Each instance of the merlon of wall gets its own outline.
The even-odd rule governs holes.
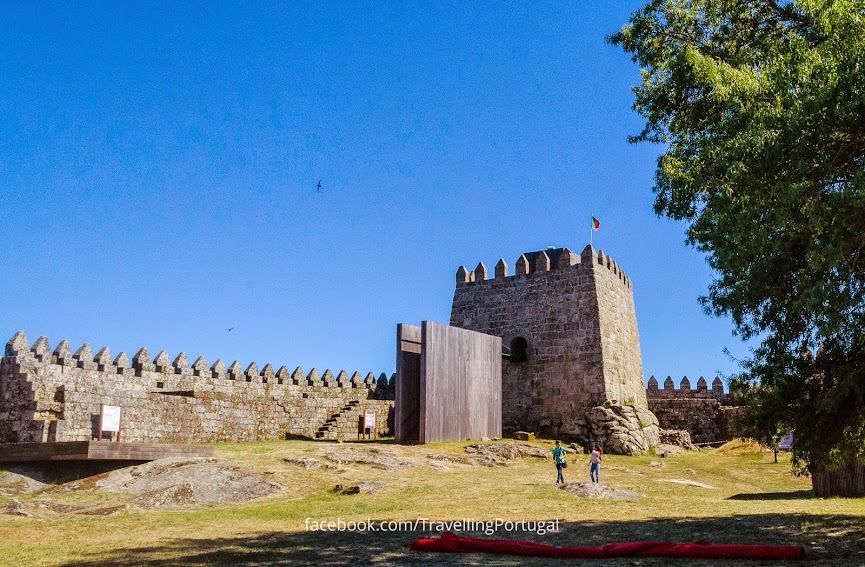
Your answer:
[[[737,401],[731,392],[725,392],[723,383],[719,377],[713,378],[711,390],[705,378],[701,376],[696,380],[696,387],[692,389],[690,378],[686,376],[681,379],[677,389],[671,376],[664,379],[664,388],[659,388],[657,379],[653,375],[648,381],[646,391],[649,408],[657,417],[661,427],[668,429],[683,429],[689,432],[694,443],[715,443],[728,441],[740,434],[736,424],[736,419],[745,409],[735,405]]]
[[[596,252],[589,244],[579,256],[566,248],[550,248],[544,251],[528,252],[520,255],[515,264],[515,275],[509,275],[509,266],[501,257],[495,265],[493,281],[531,275],[542,275],[552,271],[566,269],[593,269],[597,267],[602,267],[611,271],[622,283],[627,288],[631,288],[631,281],[618,264],[601,250]],[[458,285],[465,284],[481,283],[489,281],[489,273],[484,263],[480,262],[474,270],[468,271],[464,266],[460,266],[456,273],[456,281]]]
[[[696,387],[692,389],[690,380],[686,375],[681,379],[677,389],[671,376],[667,376],[663,384],[663,388],[659,388],[658,380],[652,375],[647,383],[646,391],[648,398],[664,399],[685,398],[712,398],[722,400],[728,400],[732,397],[730,392],[725,392],[722,380],[716,376],[713,380],[711,389],[708,388],[708,384],[706,380],[703,376],[699,377],[696,383]]]
[[[23,331],[19,331],[6,343],[4,357],[17,359],[128,376],[141,376],[142,371],[151,371],[168,375],[205,377],[221,380],[230,380],[269,384],[304,384],[340,388],[369,388],[394,386],[395,372],[389,378],[384,372],[377,377],[371,371],[364,377],[356,370],[350,377],[344,369],[336,377],[329,368],[321,376],[315,367],[306,376],[299,365],[291,374],[283,364],[275,373],[271,364],[266,364],[260,369],[256,362],[249,363],[245,370],[237,359],[227,368],[220,358],[209,368],[204,357],[200,355],[190,367],[186,352],[180,352],[172,362],[166,350],[161,350],[155,359],[151,359],[148,349],[142,346],[133,357],[131,365],[125,352],[120,352],[112,362],[109,347],[102,347],[95,356],[89,343],[84,343],[73,353],[67,339],[61,340],[52,354],[47,337],[41,336],[31,347]]]
[[[47,338],[41,336],[31,348],[23,332],[18,332],[7,343],[0,364],[0,443],[91,440],[98,434],[98,417],[102,405],[123,406],[123,438],[128,441],[153,442],[200,442],[281,439],[290,436],[348,438],[359,433],[365,411],[374,411],[379,418],[375,427],[378,435],[391,434],[394,375],[353,372],[325,370],[321,375],[314,367],[307,375],[299,365],[292,373],[284,365],[275,371],[272,364],[247,363],[244,368],[237,359],[227,367],[221,358],[210,367],[202,355],[190,366],[187,354],[181,351],[172,359],[164,349],[152,358],[147,348],[140,348],[130,360],[122,351],[114,360],[107,346],[95,353],[87,342],[73,353],[68,341],[61,340],[52,354]]]

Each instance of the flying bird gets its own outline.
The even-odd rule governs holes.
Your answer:
[[[317,192],[320,192],[321,186],[322,188],[322,183],[320,179],[317,184]]]
[[[227,331],[230,332],[235,328],[233,327],[229,328],[228,327]]]

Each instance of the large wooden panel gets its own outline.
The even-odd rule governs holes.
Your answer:
[[[472,439],[501,436],[501,338],[436,323],[424,321],[421,328],[422,341],[420,395],[421,405],[420,442],[429,442]]]
[[[419,441],[420,417],[420,391],[421,327],[399,323],[397,327],[396,378],[395,390],[394,431],[396,441],[400,443],[414,443]]]

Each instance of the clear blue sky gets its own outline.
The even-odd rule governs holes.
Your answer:
[[[622,51],[603,39],[624,24],[638,2],[424,3],[391,2],[181,3],[6,3],[0,18],[0,256],[0,333],[4,342],[21,328],[32,342],[44,333],[54,348],[61,338],[132,354],[142,346],[209,360],[324,368],[393,373],[396,323],[448,322],[456,268],[504,258],[512,266],[520,253],[560,245],[579,251],[588,243],[591,214],[602,220],[593,244],[613,256],[633,280],[645,375],[710,376],[736,370],[721,349],[747,354],[728,322],[704,316],[697,300],[712,279],[704,258],[684,245],[684,226],[653,215],[651,186],[658,147],[628,145],[625,136],[639,132],[642,122],[631,109],[638,69]]]

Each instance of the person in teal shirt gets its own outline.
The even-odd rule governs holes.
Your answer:
[[[566,457],[565,459],[566,452],[565,448],[561,447],[559,439],[555,441],[555,446],[552,450],[552,452],[557,470],[557,476],[556,485],[564,484],[563,472],[562,471],[566,466]]]

